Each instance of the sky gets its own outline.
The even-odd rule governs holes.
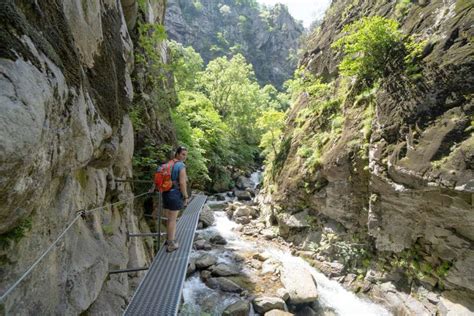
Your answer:
[[[272,6],[277,3],[281,3],[286,4],[290,13],[294,18],[298,20],[302,20],[305,27],[309,27],[312,21],[317,17],[321,17],[324,12],[328,7],[332,0],[257,0],[259,3]]]

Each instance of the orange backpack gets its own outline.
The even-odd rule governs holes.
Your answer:
[[[172,176],[172,172],[175,164],[175,160],[171,160],[167,163],[160,165],[155,173],[154,179],[155,185],[156,190],[160,192],[165,192],[170,191],[173,186]]]

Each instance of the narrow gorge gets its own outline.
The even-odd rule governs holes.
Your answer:
[[[333,0],[322,21],[308,30],[291,15],[287,4],[266,5],[256,0],[1,0],[0,11],[0,315],[122,315],[146,272],[108,274],[115,270],[149,266],[156,254],[156,238],[129,238],[129,233],[155,233],[157,225],[149,192],[154,171],[179,144],[190,150],[186,164],[189,192],[208,195],[208,202],[201,214],[189,262],[179,315],[474,315],[474,3],[470,0]],[[308,11],[316,5],[308,1]]]

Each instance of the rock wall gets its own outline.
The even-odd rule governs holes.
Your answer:
[[[134,129],[128,115],[134,94],[131,75],[134,68],[134,45],[129,34],[134,28],[138,15],[138,6],[135,0],[82,1],[78,0],[52,1],[21,1],[5,0],[0,5],[0,205],[0,285],[3,293],[57,237],[76,216],[78,210],[89,209],[130,198],[134,195],[129,184],[119,183],[114,180],[132,177],[132,158],[134,150]],[[125,274],[107,276],[109,270],[144,265],[149,261],[145,245],[140,241],[127,241],[126,233],[148,228],[135,215],[133,201],[96,211],[78,220],[61,241],[3,303],[3,312],[10,314],[119,314],[127,304],[134,281]],[[150,1],[149,19],[155,19],[153,12],[164,12],[163,0]]]
[[[340,131],[323,142],[320,165],[311,171],[301,151],[304,135],[317,135],[332,118],[324,115],[307,119],[308,123],[304,127],[298,117],[311,106],[307,95],[301,95],[289,114],[285,133],[277,159],[274,180],[267,174],[266,195],[261,200],[274,205],[266,208],[266,222],[277,224],[283,235],[306,249],[315,250],[315,258],[328,261],[337,260],[346,263],[347,270],[351,270],[349,257],[362,259],[357,266],[360,275],[371,269],[381,271],[385,278],[379,278],[375,282],[391,279],[387,275],[402,268],[403,279],[397,286],[409,292],[419,285],[472,308],[474,283],[473,275],[474,247],[474,177],[473,94],[474,90],[473,5],[468,1],[413,1],[403,8],[401,3],[362,0],[350,1],[334,1],[321,27],[310,38],[310,49],[300,63],[331,86],[334,96],[344,95],[340,110],[344,120]],[[362,95],[357,83],[340,77],[336,68],[342,57],[329,46],[339,37],[343,26],[362,17],[380,15],[398,20],[404,33],[412,35],[419,41],[427,40],[420,63],[420,76],[415,80],[391,70],[374,93]],[[426,302],[432,312],[446,310],[441,303]],[[371,103],[374,107],[373,114],[366,112]],[[367,142],[362,141],[366,135],[370,136]]]
[[[200,54],[206,63],[215,58],[229,54],[242,53],[253,66],[258,80],[262,84],[272,84],[278,88],[282,86],[283,82],[291,78],[296,66],[296,51],[298,47],[298,40],[304,31],[303,26],[294,20],[284,5],[277,5],[268,11],[260,9],[255,1],[235,1],[231,0],[217,1],[211,0],[191,1],[169,0],[165,22],[169,38],[193,47]]]

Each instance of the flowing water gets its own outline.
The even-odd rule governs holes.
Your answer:
[[[193,251],[191,257],[197,258],[206,252],[217,256],[219,262],[235,265],[239,265],[238,254],[264,251],[283,265],[292,267],[301,266],[310,271],[316,281],[319,295],[320,315],[362,315],[366,316],[370,315],[379,316],[391,315],[386,309],[381,306],[360,298],[343,288],[338,282],[330,280],[311,266],[301,258],[293,256],[290,252],[266,245],[262,248],[261,244],[241,238],[234,230],[239,225],[229,219],[224,212],[218,210],[215,214],[215,225],[198,232],[207,239],[211,236],[219,234],[227,240],[227,244],[222,248],[209,251]],[[198,272],[185,281],[183,292],[184,303],[179,315],[199,315],[203,314],[220,315],[226,307],[240,299],[240,294],[225,293],[210,289],[200,280]],[[250,279],[256,280],[249,269],[245,269],[241,272]],[[214,204],[224,203],[227,201],[211,201],[207,203]],[[256,315],[252,309],[249,315]],[[253,181],[257,185],[258,181]]]

